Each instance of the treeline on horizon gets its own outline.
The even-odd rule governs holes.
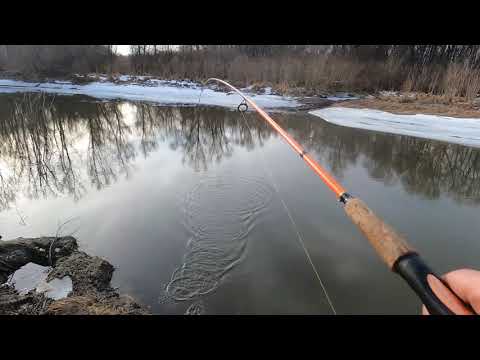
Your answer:
[[[303,88],[306,92],[333,91],[361,91],[370,92],[383,90],[416,91],[445,96],[451,98],[457,97],[476,98],[480,89],[480,45],[177,45],[130,45],[130,56],[118,55],[115,45],[0,45],[0,70],[18,72],[27,77],[68,76],[74,73],[95,73],[151,75],[167,79],[179,79],[202,80],[212,76],[226,79],[238,85],[269,85],[284,93],[296,88]]]

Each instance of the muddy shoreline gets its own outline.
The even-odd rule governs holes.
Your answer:
[[[113,265],[101,258],[90,255],[78,249],[77,239],[70,237],[63,237],[21,238],[8,241],[0,241],[0,315],[147,315],[151,312],[144,306],[127,294],[121,294],[110,284],[115,269]],[[25,293],[20,293],[15,286],[7,281],[18,270],[30,263],[50,267],[46,281],[47,288],[55,280],[71,279],[72,287],[67,296],[57,299],[48,296],[48,292],[39,292],[40,286]]]
[[[151,92],[166,87],[173,89],[198,91],[208,89],[224,96],[232,93],[226,87],[213,82],[206,85],[190,79],[160,79],[153,76],[118,75],[93,74],[81,75],[75,74],[68,77],[58,78],[26,78],[20,74],[6,73],[0,73],[0,80],[7,83],[0,84],[0,88],[8,91],[30,92],[28,91],[55,93],[57,88],[58,94],[74,94],[82,91],[83,86],[94,86],[98,88],[87,90],[95,92],[101,91],[105,96],[85,93],[85,95],[108,99],[113,98],[138,100],[149,101],[167,104],[172,102],[164,92],[158,93]],[[299,88],[290,88],[286,89],[266,84],[254,84],[246,87],[233,83],[248,96],[253,96],[260,106],[268,108],[272,111],[306,111],[331,105],[337,102],[357,96],[349,93],[327,92],[322,90]],[[178,97],[179,101],[186,101],[192,104],[198,104],[198,94],[191,99],[185,99]],[[233,99],[233,103],[228,102],[228,107],[234,107],[238,106],[236,97],[227,97]],[[223,101],[214,101],[211,105],[226,105]],[[207,106],[205,95],[202,100]],[[179,96],[180,92],[174,95]],[[262,104],[262,100],[267,102]]]

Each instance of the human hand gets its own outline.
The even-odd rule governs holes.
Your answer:
[[[428,281],[431,288],[438,298],[456,314],[461,315],[471,315],[480,314],[480,271],[469,269],[462,269],[450,272],[443,276],[442,278],[456,295],[472,308],[474,312],[467,310],[456,301],[452,300],[445,288],[438,279],[429,275]],[[429,311],[422,305],[422,315],[429,315]]]

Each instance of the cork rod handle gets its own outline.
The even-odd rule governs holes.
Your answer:
[[[406,240],[368,208],[364,202],[357,198],[351,198],[346,204],[344,208],[347,215],[352,221],[358,227],[390,269],[393,269],[395,263],[400,257],[416,251],[408,244]]]
[[[449,286],[436,275],[421,258],[415,250],[408,244],[406,240],[368,208],[364,202],[357,198],[350,198],[346,203],[344,209],[347,215],[366,237],[378,254],[391,270],[399,274],[415,292],[432,315],[447,315],[460,314],[469,315],[474,314],[470,306],[466,304],[451,290]]]

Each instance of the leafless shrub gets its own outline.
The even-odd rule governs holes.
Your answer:
[[[255,84],[259,86],[271,86],[281,92],[294,91],[298,93],[315,95],[327,91],[358,91],[375,92],[381,90],[401,90],[409,92],[420,92],[444,96],[446,100],[461,97],[471,100],[477,96],[480,89],[480,45],[331,45],[317,46],[295,45],[181,45],[177,48],[170,45],[131,45],[131,55],[125,56],[115,54],[115,45],[1,45],[0,50],[0,67],[10,71],[19,71],[26,77],[65,76],[73,73],[104,72],[109,74],[130,73],[155,76],[165,79],[179,79],[200,81],[212,76],[227,79],[235,85],[244,86]]]
[[[3,45],[0,57],[3,61],[5,69],[19,71],[25,76],[32,77],[55,76],[66,76],[72,73],[77,72],[81,73],[103,71],[107,70],[109,58],[109,49],[103,45]]]
[[[472,68],[472,66],[467,62],[460,64],[451,64],[447,67],[442,86],[442,94],[450,99],[457,97],[464,97],[468,100],[472,100],[476,98],[480,89],[480,70]]]

